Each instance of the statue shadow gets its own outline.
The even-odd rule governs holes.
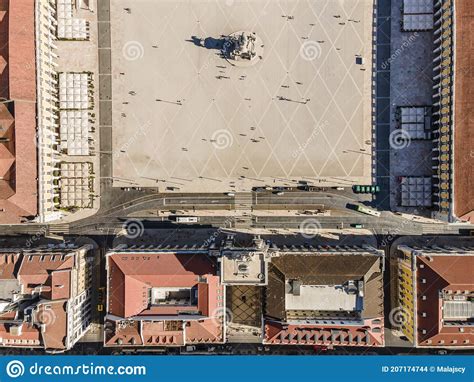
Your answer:
[[[215,50],[221,50],[224,48],[225,40],[225,36],[221,36],[220,38],[208,37],[204,38],[200,38],[196,36],[191,36],[191,39],[185,41],[187,41],[192,43],[196,46],[201,47],[208,49]]]

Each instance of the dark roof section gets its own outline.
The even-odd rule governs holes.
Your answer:
[[[266,314],[268,317],[283,320],[285,319],[285,277],[274,264],[270,263],[268,270],[268,285],[266,289]]]
[[[272,263],[288,278],[301,280],[302,284],[315,285],[324,285],[328,284],[332,285],[341,284],[349,280],[360,279],[366,274],[377,259],[373,255],[366,256],[355,254],[346,255],[338,254],[312,254],[310,255],[286,255],[272,259]]]
[[[266,315],[272,318],[284,320],[286,316],[285,311],[285,279],[299,279],[303,284],[316,285],[340,285],[350,280],[365,280],[365,291],[363,317],[377,317],[383,315],[383,281],[380,266],[380,257],[369,254],[344,254],[336,253],[314,254],[289,254],[273,258],[269,267],[269,279],[266,294]]]

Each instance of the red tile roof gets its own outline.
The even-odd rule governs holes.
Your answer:
[[[36,69],[35,46],[35,0],[15,0],[9,2],[9,55],[8,59],[10,78],[9,84],[10,90],[10,98],[21,101],[25,101],[36,102]]]
[[[333,346],[361,346],[365,347],[370,346],[384,346],[384,330],[383,317],[371,320],[367,319],[362,323],[358,325],[343,325],[337,324],[333,325],[325,324],[327,325],[304,324],[299,325],[291,324],[283,324],[279,322],[269,321],[265,321],[265,329],[264,344],[310,345]]]
[[[59,271],[53,271],[51,275],[51,299],[54,300],[66,299],[70,297],[71,270],[61,270]]]
[[[20,259],[20,254],[16,252],[6,252],[0,253],[0,280],[11,280],[16,279],[16,275],[14,274],[17,264]]]
[[[112,328],[112,335],[104,340],[108,341],[106,342],[109,344],[124,346],[136,346],[143,345],[143,343],[140,331],[140,321],[130,321],[130,320],[123,324],[113,321],[106,321],[105,326]]]
[[[21,287],[16,292],[22,295],[28,294],[36,287],[42,287],[39,296],[40,300],[36,306],[34,301],[32,302],[33,312],[33,318],[32,322],[24,320],[22,311],[14,310],[0,314],[0,344],[11,346],[41,346],[50,351],[61,351],[66,349],[67,325],[67,319],[66,304],[71,295],[70,283],[71,279],[71,271],[74,266],[74,257],[62,251],[51,251],[37,252],[33,251],[20,253],[10,252],[0,252],[0,281],[17,279]],[[20,334],[14,334],[13,327],[21,327]]]
[[[10,129],[13,127],[14,122],[14,118],[13,117],[6,106],[6,104],[0,104],[0,137],[5,138],[3,137],[7,137],[12,138],[11,130]],[[6,133],[10,130],[10,131],[10,135]]]
[[[25,212],[20,216],[35,216],[37,213],[37,168],[36,145],[36,104],[29,102],[14,102],[15,111],[15,187],[16,193],[8,200]]]
[[[454,131],[454,215],[464,220],[474,222],[474,118],[474,74],[472,69],[474,65],[474,1],[457,0],[455,4],[456,35],[455,70]]]
[[[74,258],[71,256],[66,256],[62,258],[61,254],[52,254],[50,253],[42,256],[38,255],[26,255],[22,263],[18,273],[18,278],[24,286],[26,292],[30,291],[39,285],[43,285],[41,296],[49,299],[53,299],[52,294],[60,295],[63,299],[66,291],[69,298],[69,273],[74,264]],[[56,287],[53,280],[60,283],[57,285],[62,285],[63,282],[68,284],[61,287]]]
[[[12,166],[15,161],[15,157],[14,156],[8,149],[6,145],[0,145],[0,177],[4,179],[10,180],[10,171]]]
[[[221,318],[222,309],[219,309],[220,299],[219,294],[223,294],[223,289],[216,271],[216,262],[206,255],[189,253],[152,253],[140,254],[120,252],[108,255],[108,314],[105,339],[105,346],[179,346],[188,343],[221,343],[223,339],[223,326]],[[149,305],[149,290],[154,287],[173,287],[196,288],[198,297],[197,305]],[[188,312],[196,312],[195,318]],[[180,312],[187,311],[186,316]]]
[[[205,319],[207,320],[191,321],[187,322],[186,333],[186,342],[195,344],[198,343],[219,343],[223,342],[223,321],[217,318]]]
[[[216,266],[207,256],[198,254],[154,254],[138,255],[126,253],[117,253],[109,257],[109,313],[122,317],[130,317],[139,314],[148,307],[148,290],[152,287],[192,287],[198,285],[198,275],[211,275],[216,273]]]
[[[158,322],[153,322],[145,321],[143,323],[142,332],[144,340],[144,344],[149,346],[154,345],[184,345],[184,339],[183,324],[180,322],[175,324],[178,328],[175,330],[169,330],[166,323],[162,321]]]
[[[41,344],[41,334],[37,327],[35,327],[27,323],[20,324],[21,328],[21,336],[16,335],[12,331],[12,324],[0,323],[0,338],[1,344],[16,347],[14,346],[23,347],[39,347]],[[20,339],[27,342],[26,346],[25,344],[18,343],[19,338]]]
[[[447,325],[443,322],[442,299],[441,292],[446,291],[469,291],[474,295],[474,256],[438,255],[431,255],[427,257],[417,256],[417,332],[418,346],[474,346],[474,330],[473,326]],[[468,343],[463,342],[468,339]]]
[[[12,101],[7,104],[0,104],[0,136],[4,136],[7,130],[9,142],[0,143],[1,147],[6,147],[10,153],[14,155],[15,162],[10,167],[8,177],[3,179],[0,188],[0,224],[19,223],[23,217],[35,216],[37,212],[37,165],[35,137],[36,133],[36,79],[35,56],[35,35],[34,0],[18,0],[12,1],[0,0],[0,40],[9,42],[0,46],[0,98]],[[10,155],[3,148],[0,152],[1,169],[2,173],[11,161]]]
[[[45,302],[39,305],[36,311],[36,316],[35,318],[42,327],[42,338],[45,349],[54,351],[55,350],[66,349],[67,323],[66,300],[52,301]]]

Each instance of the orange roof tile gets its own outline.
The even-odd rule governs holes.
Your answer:
[[[468,326],[464,328],[464,332],[461,332],[458,325],[450,326],[444,325],[442,319],[442,300],[440,293],[444,291],[457,291],[457,290],[474,292],[474,281],[472,277],[474,273],[474,256],[468,256],[444,255],[421,256],[417,257],[417,278],[426,280],[426,282],[418,282],[416,291],[417,303],[417,338],[419,346],[434,346],[438,345],[451,346],[463,346],[466,339],[471,347],[474,342],[474,328]],[[423,263],[423,267],[419,266]]]
[[[4,57],[0,55],[0,75],[2,75],[3,71],[4,71],[8,64]]]
[[[207,319],[196,321],[188,321],[186,329],[186,343],[219,343],[223,342],[223,323],[216,318]]]
[[[43,326],[42,334],[42,339],[46,350],[63,350],[66,348],[67,322],[66,301],[62,301],[50,302],[50,301],[39,304],[37,310],[35,320]]]
[[[474,162],[473,158],[474,146],[474,73],[472,69],[474,65],[474,35],[473,31],[474,17],[474,1],[457,0],[455,4],[456,36],[456,52],[455,73],[454,130],[454,215],[464,220],[474,222]]]
[[[36,103],[15,102],[15,155],[16,159],[15,174],[16,194],[12,196],[9,200],[23,210],[27,211],[27,215],[35,216],[37,212],[37,167],[35,138],[36,134]]]
[[[0,178],[2,178],[7,180],[11,179],[9,173],[11,168],[15,161],[15,157],[14,156],[8,149],[4,144],[0,143]]]
[[[473,277],[474,271],[474,256],[439,255],[435,255],[428,257],[418,257],[419,262],[420,261],[435,272],[437,278],[441,277],[447,285],[455,286],[456,285],[467,285],[474,289],[474,281]]]
[[[16,279],[16,275],[13,273],[16,269],[17,264],[20,258],[20,253],[12,253],[6,252],[8,253],[0,253],[0,280],[11,279]]]
[[[282,323],[273,321],[265,321],[265,331],[264,344],[294,345],[313,345],[326,346],[330,345],[351,346],[384,346],[383,316],[375,319],[367,319],[359,325],[343,325],[339,324],[333,325],[301,324],[302,325],[291,324],[283,325]]]
[[[23,285],[25,291],[29,291],[40,285],[44,286],[40,295],[53,300],[52,292],[53,288],[53,279],[54,271],[67,270],[73,267],[74,261],[73,256],[66,256],[63,260],[61,257],[62,253],[57,254],[48,254],[42,255],[38,254],[32,255],[26,254],[18,273],[18,279]],[[61,297],[65,291],[69,292],[69,282],[68,285],[63,292],[55,292]],[[69,275],[65,276],[56,276],[59,277],[69,277]]]
[[[108,255],[108,313],[115,316],[122,317],[133,323],[134,333],[130,334],[124,331],[117,322],[118,318],[109,317],[112,328],[106,329],[105,346],[178,346],[187,343],[217,343],[223,341],[222,324],[217,317],[209,317],[215,314],[218,306],[218,291],[223,294],[223,288],[216,273],[216,265],[214,260],[203,254],[165,253],[157,253],[137,254],[124,252]],[[149,306],[149,290],[153,287],[198,287],[198,306],[177,306],[171,305]],[[209,318],[196,320],[192,315],[187,320],[179,313],[184,310],[193,311]],[[182,327],[178,329],[181,320],[186,321],[186,331]],[[158,320],[159,316],[166,316],[166,320]],[[153,316],[153,321],[146,320],[147,316]],[[173,316],[179,317],[178,321],[172,320]],[[138,340],[139,335],[143,337],[143,342]],[[139,321],[143,328],[140,333]],[[140,316],[140,321],[132,319]]]
[[[115,345],[124,346],[132,346],[143,345],[140,333],[140,322],[134,321],[128,321],[125,325],[121,325],[114,321],[106,321],[106,328],[112,325],[113,331],[109,334],[106,329],[106,336],[105,340],[106,344],[111,346]]]
[[[23,217],[34,217],[37,213],[37,164],[35,138],[36,134],[36,81],[34,0],[0,1],[0,40],[9,42],[0,46],[0,96],[13,101],[9,105],[14,112],[14,127],[12,127],[12,118],[4,104],[0,105],[0,136],[4,136],[5,132],[9,129],[8,135],[10,139],[9,150],[14,153],[16,162],[10,178],[14,185],[8,189],[5,184],[1,186],[3,192],[0,196],[0,224],[20,223]]]
[[[12,116],[7,107],[6,104],[0,104],[0,136],[3,137],[5,132],[11,127],[13,126],[14,120],[13,116]]]
[[[109,272],[110,276],[109,289],[109,313],[123,317],[129,317],[140,314],[148,305],[148,290],[152,287],[192,287],[198,284],[198,275],[210,275],[215,274],[216,270],[215,264],[206,256],[201,254],[175,254],[171,253],[139,255],[127,253],[119,253],[109,256]]]
[[[14,341],[19,339],[33,341],[33,344],[29,344],[28,346],[36,345],[40,345],[40,333],[38,329],[26,323],[20,324],[21,328],[21,336],[16,335],[12,334],[10,329],[12,325],[10,324],[0,324],[0,337],[3,341],[3,343],[10,341]]]
[[[53,300],[66,299],[70,297],[71,270],[61,270],[59,271],[53,271],[51,279],[51,299]]]
[[[10,98],[21,100],[36,101],[36,68],[35,45],[35,0],[17,0],[9,2],[9,55],[8,59],[9,65]]]

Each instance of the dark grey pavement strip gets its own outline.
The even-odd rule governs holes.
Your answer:
[[[420,32],[403,32],[401,28],[403,0],[392,0],[392,19],[391,38],[392,54],[391,59],[392,63],[390,81],[391,86],[390,93],[390,128],[392,132],[396,127],[396,113],[399,106],[432,105],[432,52],[433,36],[432,31]],[[429,216],[430,211],[418,208],[406,208],[399,206],[400,188],[398,180],[400,176],[431,176],[431,154],[432,146],[430,141],[412,140],[406,148],[390,151],[390,181],[391,194],[390,209],[402,211],[419,215]]]
[[[111,44],[110,25],[110,21],[99,21],[98,24],[98,40],[99,50],[109,48],[110,50]]]
[[[111,40],[110,15],[110,0],[102,0],[98,2],[98,25],[99,35],[98,39],[99,67],[99,117],[100,149],[101,196],[104,197],[111,185],[112,167],[112,157],[111,153],[112,147],[112,97],[111,54],[110,44]]]
[[[111,50],[108,48],[99,48],[99,75],[103,74],[104,75],[111,75]],[[109,32],[110,34],[110,29]]]
[[[98,19],[99,22],[110,22],[110,0],[99,0],[97,5]]]
[[[378,0],[377,9],[377,49],[376,82],[376,178],[377,184],[381,186],[380,198],[376,197],[375,203],[378,209],[389,209],[390,205],[390,183],[389,179],[390,171],[389,139],[390,129],[390,67],[389,60],[391,53],[390,47],[391,25],[391,0]]]

